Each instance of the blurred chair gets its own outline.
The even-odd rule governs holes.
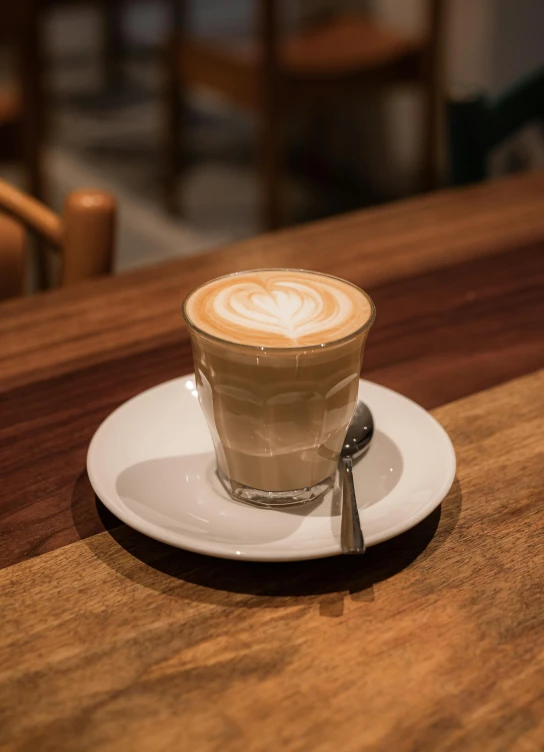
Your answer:
[[[43,164],[45,132],[44,73],[45,62],[43,50],[44,23],[48,10],[55,5],[84,5],[86,0],[15,0],[2,3],[0,10],[0,43],[5,44],[14,62],[13,82],[0,89],[0,159],[9,160],[18,159],[22,162],[25,188],[35,197],[42,200],[46,199],[47,190]],[[103,33],[102,67],[105,84],[119,79],[120,71],[118,52],[123,1],[119,0],[91,0],[100,13]],[[49,286],[47,257],[42,242],[34,245],[39,288],[44,289]]]
[[[22,161],[24,187],[35,197],[43,199],[45,192],[43,162],[44,122],[43,75],[43,60],[37,0],[17,0],[11,3],[3,2],[0,11],[0,41],[10,54],[13,64],[13,81],[0,88],[0,159]],[[48,283],[46,254],[41,243],[35,243],[34,249],[39,285],[43,290]]]
[[[24,287],[26,233],[23,226],[10,217],[0,213],[0,300],[21,295]]]
[[[25,187],[35,197],[43,200],[46,194],[44,183],[43,158],[44,130],[44,88],[43,84],[44,62],[43,46],[44,22],[48,9],[55,5],[83,5],[82,0],[16,0],[2,3],[0,10],[0,43],[5,44],[14,60],[14,82],[0,89],[0,159],[21,158],[25,174]],[[103,32],[102,66],[105,83],[119,76],[119,58],[117,51],[119,44],[122,4],[121,0],[92,0],[100,14]]]
[[[238,105],[253,112],[257,116],[262,188],[262,222],[266,229],[278,227],[281,219],[281,166],[284,158],[282,123],[292,110],[313,102],[325,103],[332,108],[340,97],[360,97],[367,91],[405,82],[418,82],[424,89],[425,111],[422,132],[422,180],[425,188],[435,187],[440,181],[440,109],[442,97],[443,0],[426,0],[426,32],[421,39],[410,39],[365,17],[354,14],[336,14],[314,23],[283,40],[279,33],[278,4],[277,0],[258,0],[259,22],[255,39],[223,39],[203,40],[191,38],[186,27],[186,0],[172,0],[175,17],[175,29],[167,45],[163,66],[164,86],[163,112],[164,132],[162,144],[165,206],[172,212],[177,208],[177,173],[181,164],[183,95],[191,85],[203,85],[217,91]]]
[[[115,199],[109,194],[91,190],[76,190],[67,196],[61,218],[35,199],[21,192],[4,181],[0,180],[0,298],[21,295],[24,289],[24,258],[27,238],[25,228],[32,231],[49,243],[60,256],[60,270],[58,281],[59,286],[69,285],[91,277],[111,273],[113,264],[116,209]]]
[[[535,72],[494,100],[489,99],[482,95],[449,102],[448,110],[450,180],[455,185],[462,185],[483,180],[487,174],[487,163],[490,152],[504,142],[518,130],[536,120],[544,118],[544,67]]]
[[[5,159],[17,157],[22,160],[25,172],[26,187],[35,197],[42,198],[44,192],[42,159],[43,161],[43,106],[42,75],[43,67],[36,0],[16,0],[9,3],[3,3],[0,12],[0,41],[13,53],[15,73],[13,83],[0,89],[0,157]]]

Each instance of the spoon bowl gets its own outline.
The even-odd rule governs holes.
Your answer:
[[[346,437],[341,452],[342,458],[349,457],[355,459],[360,456],[368,450],[374,433],[374,424],[373,417],[368,407],[362,401],[358,401],[354,413],[347,430]]]

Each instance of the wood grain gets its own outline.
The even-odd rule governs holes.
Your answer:
[[[544,644],[544,509],[541,504],[544,452],[544,371],[440,408],[435,414],[452,436],[458,459],[458,478],[440,510],[405,535],[371,550],[363,560],[346,557],[314,562],[266,565],[212,560],[152,542],[126,528],[101,534],[0,572],[0,747],[5,751],[128,750],[134,751],[182,749],[265,752],[271,749],[358,752],[374,749],[464,751],[540,750],[544,732]]]
[[[102,281],[83,283],[72,289],[38,296],[27,300],[0,305],[0,388],[27,383],[168,343],[180,341],[180,301],[190,289],[214,276],[239,270],[268,266],[297,266],[338,274],[371,289],[384,283],[480,257],[490,256],[539,242],[544,238],[544,173],[536,172],[466,189],[447,191],[314,224],[280,233],[263,236],[194,258],[189,258]]]
[[[367,345],[363,372],[366,377],[402,392],[430,408],[544,366],[542,335],[544,328],[544,244],[438,270],[371,289],[378,308],[378,318]],[[186,334],[180,326],[167,341],[147,342],[148,349],[142,352],[139,346],[96,365],[74,362],[71,371],[0,391],[0,566],[5,566],[86,537],[118,523],[110,514],[101,519],[85,470],[86,451],[91,438],[99,423],[120,403],[144,389],[192,370],[192,358]]]

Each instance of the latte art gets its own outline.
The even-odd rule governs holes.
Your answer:
[[[319,285],[310,286],[306,284],[290,281],[278,281],[273,289],[267,290],[255,283],[241,282],[221,291],[213,301],[212,306],[216,316],[231,325],[286,337],[295,341],[301,337],[319,332],[326,328],[342,326],[353,313],[353,305],[351,300],[344,292]]]
[[[204,331],[216,337],[243,344],[286,347],[319,344],[344,337],[358,330],[370,319],[372,312],[370,301],[361,290],[342,280],[317,273],[285,270],[262,270],[216,279],[196,290],[187,300],[185,310],[191,322]]]

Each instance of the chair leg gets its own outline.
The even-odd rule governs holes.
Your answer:
[[[182,146],[184,118],[184,108],[182,100],[183,90],[181,76],[178,71],[178,54],[179,46],[177,37],[173,36],[165,45],[162,58],[162,131],[160,148],[161,154],[162,184],[163,204],[166,211],[171,214],[177,214],[179,210],[180,198],[178,184],[179,172],[181,168]]]
[[[43,201],[45,192],[43,162],[43,150],[44,134],[46,129],[43,90],[44,86],[43,77],[44,61],[42,51],[42,15],[38,13],[32,17],[32,22],[26,27],[20,41],[19,52],[19,67],[22,93],[25,104],[21,132],[23,157],[26,173],[28,189],[35,198]],[[46,244],[37,238],[31,245],[36,267],[38,289],[43,290],[49,288],[50,280]]]
[[[428,16],[427,43],[426,49],[421,60],[424,90],[424,120],[422,130],[422,155],[423,159],[422,170],[422,180],[424,189],[429,190],[436,189],[444,182],[446,157],[445,138],[445,73],[444,64],[446,13],[446,3],[441,0],[428,0],[427,7]]]
[[[430,82],[424,89],[424,105],[422,135],[422,186],[425,191],[437,189],[442,184],[442,155],[443,147],[442,138],[443,124],[442,99],[439,87]]]
[[[101,63],[102,82],[105,90],[117,87],[121,84],[123,76],[122,55],[124,41],[122,31],[123,5],[122,0],[102,0],[100,7],[102,34],[102,54]]]
[[[277,108],[264,107],[260,115],[260,124],[259,142],[262,194],[261,215],[261,222],[263,230],[275,230],[281,226],[283,217],[282,205],[283,171],[283,146],[281,114]]]

